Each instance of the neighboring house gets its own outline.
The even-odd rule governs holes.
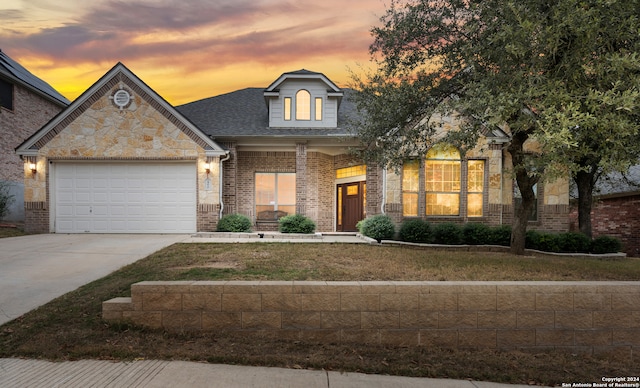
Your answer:
[[[482,222],[493,225],[509,224],[513,215],[514,192],[513,179],[509,173],[510,157],[503,150],[508,135],[498,129],[489,133],[474,150],[468,151],[463,158],[459,151],[445,144],[436,145],[424,158],[406,162],[401,172],[389,171],[376,165],[366,165],[352,156],[350,148],[359,146],[358,140],[347,127],[348,118],[356,113],[351,90],[340,88],[323,74],[304,70],[284,73],[266,88],[249,88],[175,107],[171,106],[121,64],[118,64],[63,112],[20,146],[17,151],[27,162],[38,162],[35,175],[28,171],[25,178],[28,221],[30,230],[44,232],[179,232],[214,231],[220,216],[239,212],[251,218],[257,231],[276,230],[279,218],[291,214],[302,214],[314,220],[320,232],[355,231],[357,222],[369,215],[386,212],[398,223],[407,218],[421,217],[434,222]],[[568,230],[568,182],[561,180],[538,186],[538,207],[532,217],[532,227],[545,230]],[[442,119],[443,132],[456,126],[455,120]]]
[[[623,245],[623,251],[630,256],[640,257],[640,199],[640,165],[634,165],[624,175],[616,173],[603,177],[598,181],[594,195],[594,202],[591,213],[592,231],[593,238],[603,235],[619,238]],[[571,225],[571,230],[578,231],[578,211],[577,206],[573,206],[570,213]]]
[[[70,102],[48,84],[31,73],[0,50],[0,166],[0,181],[10,185],[10,194],[14,196],[15,200],[3,220],[15,222],[24,221],[24,164],[15,152],[15,148],[26,138],[34,133],[69,104]]]

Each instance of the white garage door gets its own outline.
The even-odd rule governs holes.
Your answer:
[[[196,168],[194,163],[55,163],[55,233],[192,233],[196,231]]]

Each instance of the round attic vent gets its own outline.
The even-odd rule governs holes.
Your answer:
[[[131,100],[131,96],[128,91],[124,90],[125,89],[121,89],[117,91],[116,91],[113,96],[113,101],[115,105],[122,109],[127,106],[130,102]]]

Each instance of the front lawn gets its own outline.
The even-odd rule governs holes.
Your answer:
[[[140,358],[178,359],[221,363],[353,371],[383,374],[480,380],[524,384],[534,383],[550,385],[574,381],[599,381],[604,376],[639,376],[640,367],[626,360],[553,352],[544,353],[452,350],[417,347],[413,348],[346,344],[336,345],[243,338],[239,336],[221,336],[214,333],[175,334],[118,324],[108,324],[101,320],[101,302],[119,296],[129,296],[130,284],[145,280],[222,280],[226,279],[257,280],[595,280],[640,280],[640,259],[631,258],[607,261],[591,259],[517,257],[499,253],[444,252],[358,244],[324,244],[249,243],[245,244],[176,244],[55,300],[48,304],[0,327],[0,357],[30,357],[56,360],[86,358],[125,360]]]

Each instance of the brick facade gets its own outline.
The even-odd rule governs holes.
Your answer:
[[[249,217],[255,224],[257,216],[255,212],[255,172],[281,172],[296,173],[296,153],[293,149],[291,152],[271,152],[237,151],[237,177],[235,189],[235,203],[229,203],[230,206],[236,209],[236,212]],[[274,231],[278,229],[278,222],[261,222],[256,224],[255,230],[264,231]]]
[[[212,232],[216,230],[217,225],[219,218],[219,211],[220,207],[219,205],[205,204],[201,204],[198,206],[197,221],[197,230],[200,232]]]
[[[53,117],[61,111],[61,107],[43,98],[37,94],[19,85],[15,85],[13,111],[0,107],[0,136],[2,140],[0,144],[0,163],[3,167],[0,171],[0,180],[7,180],[17,182],[22,182],[23,178],[24,163],[15,152],[15,148],[44,125]]]
[[[297,144],[295,151],[287,152],[272,152],[240,151],[235,148],[235,144],[228,143],[231,153],[231,158],[223,163],[224,175],[223,194],[224,214],[240,213],[249,217],[255,224],[255,229],[259,231],[278,231],[278,222],[256,222],[255,205],[255,173],[260,172],[296,172],[296,210],[299,214],[303,214],[316,222],[318,231],[329,232],[334,230],[335,216],[335,171],[337,167],[333,156],[327,155],[320,152],[308,152],[304,143]]]
[[[617,238],[623,243],[623,252],[630,256],[636,257],[640,257],[640,193],[634,193],[624,196],[607,197],[601,198],[593,205],[591,214],[592,228],[592,236],[595,237],[605,235]],[[573,206],[570,214],[571,230],[578,231],[578,213],[577,206]]]
[[[227,143],[223,145],[230,150],[230,159],[222,163],[223,171],[223,192],[224,214],[240,213],[250,218],[254,223],[254,230],[261,231],[275,231],[279,228],[277,222],[257,222],[255,211],[255,173],[260,172],[296,172],[296,211],[312,219],[317,225],[317,231],[324,232],[330,232],[335,230],[336,207],[336,169],[352,166],[357,164],[351,155],[344,154],[333,156],[320,152],[307,150],[306,144],[300,143],[289,152],[249,151],[238,151],[236,143]],[[375,188],[375,176],[367,174],[367,185]]]
[[[309,152],[307,160],[307,216],[314,220],[317,224],[317,230],[322,231],[334,231],[335,207],[335,177],[334,158],[328,155],[317,152]]]
[[[50,213],[46,202],[24,202],[25,210],[25,232],[30,233],[48,233],[50,230]]]
[[[15,148],[44,125],[53,117],[61,111],[62,107],[21,86],[16,84],[14,90],[13,111],[0,107],[0,158],[0,165],[4,167],[0,171],[0,181],[9,181],[13,187],[10,192],[16,200],[9,209],[9,213],[5,218],[12,221],[25,221],[29,210],[24,208],[24,163],[15,152]]]

